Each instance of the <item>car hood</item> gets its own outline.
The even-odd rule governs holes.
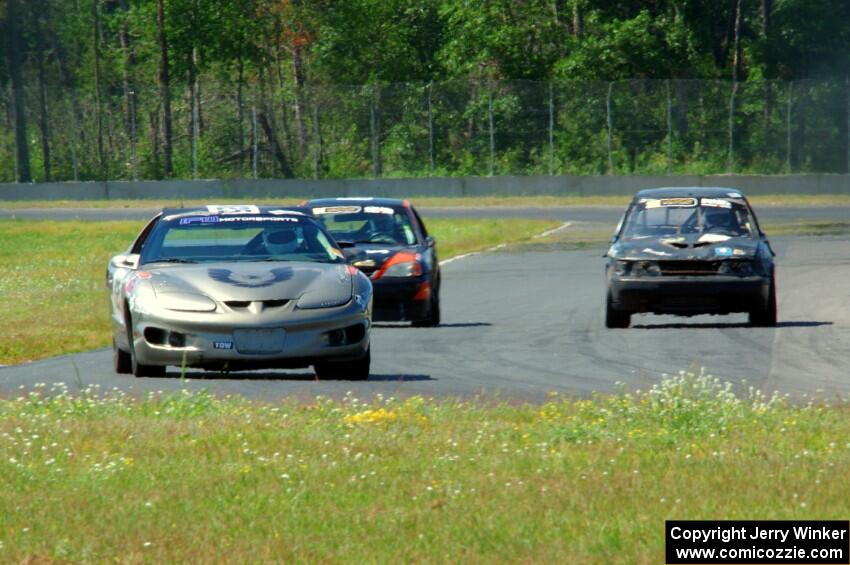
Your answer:
[[[171,265],[156,269],[148,269],[151,285],[156,293],[186,293],[201,294],[218,301],[296,300],[308,292],[328,300],[351,298],[352,291],[352,278],[346,265],[301,262],[283,263],[237,263],[229,262],[185,265]]]
[[[658,238],[653,237],[647,238],[640,237],[620,240],[614,243],[609,250],[608,255],[613,258],[620,259],[649,260],[715,260],[727,257],[742,258],[753,258],[757,252],[759,241],[749,236],[731,237],[705,233],[703,234],[691,234]]]

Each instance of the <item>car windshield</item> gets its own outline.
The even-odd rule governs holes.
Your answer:
[[[329,263],[344,261],[343,255],[316,221],[305,216],[260,214],[244,215],[223,215],[189,213],[166,217],[158,223],[142,247],[140,263],[165,262],[183,263],[232,261],[299,261]]]
[[[331,234],[339,241],[347,241],[355,243],[365,243],[399,245],[416,245],[416,237],[407,212],[392,207],[372,205],[363,206],[355,205],[339,206],[314,207],[313,212]]]
[[[662,198],[660,199],[643,199],[634,204],[625,222],[622,232],[622,237],[628,239],[696,234],[712,234],[729,237],[753,236],[756,230],[746,203],[739,199],[705,198]]]

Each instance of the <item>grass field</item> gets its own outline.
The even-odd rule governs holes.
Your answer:
[[[119,393],[99,395],[96,390],[73,398],[59,390],[39,389],[20,401],[0,401],[0,561],[20,563],[77,562],[266,562],[663,563],[664,519],[846,519],[850,508],[850,482],[843,478],[850,461],[850,411],[846,404],[793,406],[749,392],[737,398],[728,386],[702,375],[679,375],[651,390],[578,400],[554,396],[543,405],[512,405],[481,402],[376,399],[367,404],[352,398],[271,405],[186,393],[133,400]]]
[[[0,345],[0,364],[9,364],[56,355],[107,346],[109,341],[107,292],[105,286],[105,269],[109,257],[124,250],[142,227],[143,222],[63,222],[0,220],[0,325],[6,332]],[[436,220],[428,221],[429,228],[437,239],[441,258],[488,248],[503,242],[518,242],[558,225],[557,221],[539,220]]]
[[[625,207],[632,196],[616,196],[522,196],[498,197],[411,197],[411,201],[418,207],[539,207],[562,206],[604,206]],[[213,200],[217,203],[245,203],[246,199],[213,199],[200,200],[137,200],[64,200],[0,201],[0,209],[41,208],[157,208],[173,206],[207,205]],[[837,195],[772,195],[754,196],[749,199],[754,207],[769,206],[850,206],[850,195]],[[262,199],[251,199],[251,204],[298,205],[305,198]]]

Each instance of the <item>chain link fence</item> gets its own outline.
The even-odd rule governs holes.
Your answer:
[[[350,86],[343,85],[235,84],[201,81],[196,91],[184,85],[171,91],[173,178],[331,178],[557,174],[850,173],[850,83],[844,81],[744,82],[693,80],[554,81],[457,81]],[[167,177],[162,96],[159,87],[127,88],[120,84],[102,87],[101,93],[31,88],[24,95],[30,168],[36,181],[157,179]],[[14,123],[15,111],[11,89],[0,90],[0,182],[17,179]]]

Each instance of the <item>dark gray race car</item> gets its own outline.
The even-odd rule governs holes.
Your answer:
[[[725,188],[661,188],[640,191],[634,198],[618,226],[607,254],[606,277],[607,285],[606,308],[606,326],[610,328],[629,327],[632,314],[643,312],[680,315],[748,313],[751,325],[771,326],[777,323],[776,286],[773,252],[747,200],[739,190]]]
[[[230,371],[266,368],[293,368],[313,365],[319,377],[363,379],[369,376],[372,285],[368,278],[345,262],[343,254],[320,223],[305,212],[273,207],[241,206],[210,206],[198,208],[165,210],[146,226],[126,253],[111,258],[107,270],[107,284],[111,291],[113,342],[116,372],[144,376],[163,376],[167,365]]]

